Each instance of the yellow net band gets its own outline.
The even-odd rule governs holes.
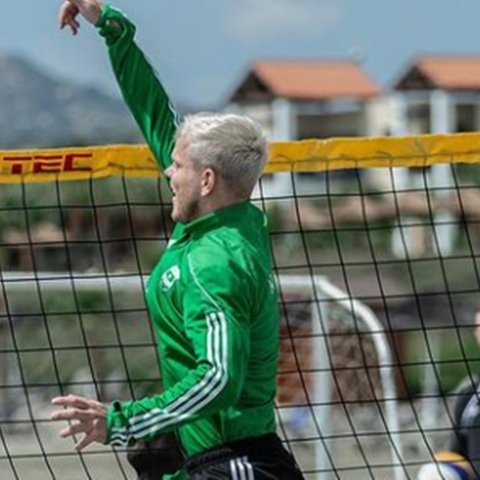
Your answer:
[[[480,133],[412,136],[408,137],[348,138],[321,140],[307,140],[295,142],[279,142],[271,144],[269,160],[264,173],[289,172],[314,172],[353,168],[422,167],[444,163],[472,163],[480,161]],[[155,159],[146,145],[109,145],[108,146],[35,150],[20,150],[0,151],[0,183],[39,182],[62,180],[78,180],[116,176],[143,177],[158,177],[160,173]]]

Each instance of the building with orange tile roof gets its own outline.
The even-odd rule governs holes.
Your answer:
[[[360,65],[352,61],[288,60],[269,60],[254,62],[230,97],[227,109],[233,111],[240,111],[251,116],[259,121],[274,140],[294,140],[306,138],[325,138],[335,136],[356,136],[372,134],[368,126],[368,105],[382,94],[381,89],[362,69]]]
[[[480,56],[458,56],[439,55],[435,56],[420,56],[414,59],[393,85],[392,106],[393,134],[450,133],[472,131],[478,131],[480,127]]]
[[[367,75],[359,64],[353,61],[311,60],[268,60],[254,62],[231,94],[226,110],[249,115],[261,124],[269,137],[274,140],[298,140],[308,138],[352,137],[377,135],[383,132],[375,128],[375,109],[382,94],[381,88]],[[310,180],[314,180],[313,188],[319,188],[319,181],[324,174],[301,175],[300,189],[304,189]],[[283,191],[279,186],[277,175],[271,183],[275,194],[281,194],[287,187],[283,184]],[[339,172],[339,175],[355,175],[355,171]]]

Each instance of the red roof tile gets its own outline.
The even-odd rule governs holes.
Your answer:
[[[476,90],[480,89],[480,56],[425,56],[417,59],[413,66],[417,68],[423,74],[438,88],[456,90],[460,89],[465,90]]]
[[[380,89],[361,69],[356,63],[345,61],[261,61],[255,63],[252,68],[252,72],[257,75],[276,96],[294,99],[315,100],[348,97],[368,98],[380,94]]]

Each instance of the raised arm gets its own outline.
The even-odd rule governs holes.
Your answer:
[[[73,34],[77,34],[80,27],[78,20],[78,14],[82,15],[85,19],[96,26],[106,41],[112,66],[124,99],[133,115],[162,170],[167,169],[171,162],[171,153],[173,149],[175,140],[175,134],[179,121],[178,117],[165,91],[154,70],[134,41],[135,27],[121,12],[108,5],[104,6],[100,0],[68,0],[61,6],[59,20],[61,28],[68,26]]]

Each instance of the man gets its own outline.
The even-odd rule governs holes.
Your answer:
[[[435,461],[422,466],[417,475],[417,480],[440,480],[447,477],[447,469],[455,469],[459,478],[480,479],[480,380],[478,376],[468,376],[456,392],[453,416],[453,431],[450,438],[449,451],[436,453],[433,457]],[[480,347],[480,310],[475,315],[475,328],[474,335],[477,343]],[[463,477],[458,472],[463,472]]]
[[[75,446],[79,451],[93,442],[127,446],[139,441],[150,441],[172,432],[178,436],[185,458],[185,475],[193,480],[222,479],[302,479],[302,474],[275,434],[274,396],[278,356],[278,322],[277,295],[273,279],[266,219],[263,213],[248,201],[266,162],[266,142],[257,125],[245,116],[207,114],[190,116],[180,126],[171,104],[153,70],[134,42],[135,27],[122,13],[96,0],[69,0],[62,5],[59,16],[61,27],[69,26],[74,35],[79,30],[78,14],[97,27],[106,41],[113,68],[124,98],[141,129],[152,151],[169,181],[173,196],[172,218],[178,222],[165,253],[153,271],[147,287],[147,305],[157,332],[164,392],[149,398],[121,403],[116,401],[109,407],[97,401],[73,396],[57,397],[52,402],[67,409],[53,411],[52,419],[74,421],[60,433],[62,437],[84,434]],[[156,478],[151,473],[148,480],[157,480],[163,473],[159,467]]]
[[[450,450],[459,454],[468,459],[475,474],[476,478],[480,478],[480,381],[478,376],[468,378],[463,383],[463,387],[459,390],[456,396],[454,411],[454,431],[451,438]],[[480,310],[475,315],[475,328],[474,335],[477,343],[480,347]]]

